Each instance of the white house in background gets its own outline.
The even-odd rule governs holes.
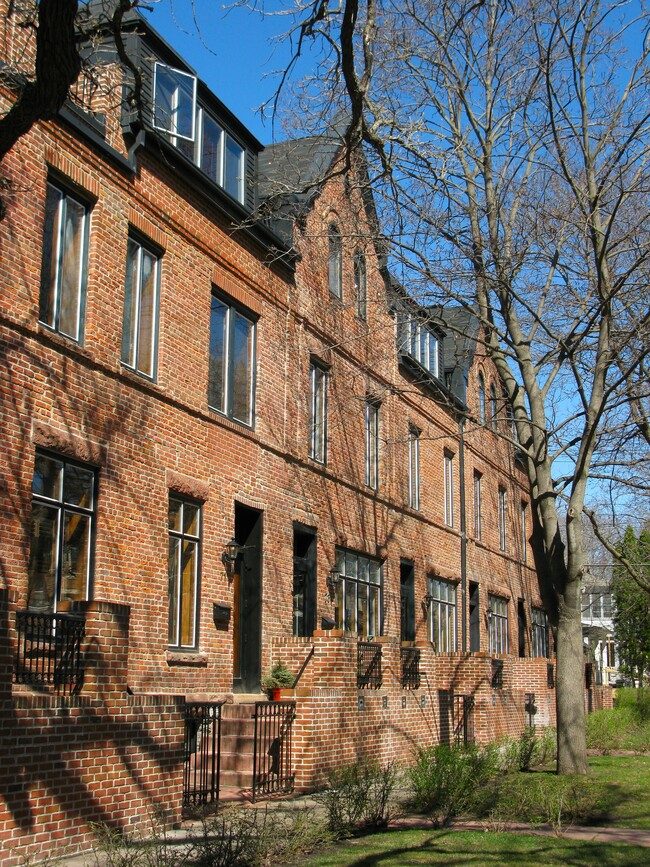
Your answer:
[[[593,676],[596,684],[615,685],[621,679],[617,649],[614,637],[613,608],[613,596],[611,590],[610,571],[609,566],[599,578],[587,573],[583,589],[582,606],[582,624],[586,661],[593,663]]]

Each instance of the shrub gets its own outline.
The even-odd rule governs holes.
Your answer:
[[[462,746],[438,745],[417,751],[415,764],[408,771],[415,809],[432,816],[438,825],[447,824],[453,817],[470,810],[480,810],[483,802],[491,797],[492,782],[498,771],[497,753],[495,749],[481,750],[472,745]]]
[[[558,829],[567,824],[599,820],[605,813],[606,793],[601,783],[584,776],[560,776],[547,772],[528,774],[509,774],[503,777],[494,791],[494,800],[489,812],[491,819],[499,821],[524,821],[533,824],[549,824]]]
[[[396,768],[392,762],[384,766],[370,762],[363,762],[330,771],[327,786],[317,797],[324,805],[327,813],[329,830],[336,836],[343,836],[361,828],[375,828],[384,827],[390,819],[391,797],[396,781]]]

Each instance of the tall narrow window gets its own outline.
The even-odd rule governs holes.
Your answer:
[[[336,619],[337,627],[356,634],[364,638],[374,638],[382,633],[382,568],[379,561],[355,552],[337,549],[336,554],[336,568],[342,578],[337,586]]]
[[[456,587],[453,583],[437,579],[429,579],[429,594],[427,600],[429,607],[429,621],[431,641],[436,652],[452,652],[456,650]]]
[[[481,425],[485,425],[486,421],[486,395],[484,378],[482,373],[479,373],[478,378],[478,400],[479,422]]]
[[[508,651],[508,600],[504,598],[489,593],[488,598],[489,642],[489,652],[495,654],[506,654]]]
[[[225,145],[223,149],[224,158],[223,167],[223,177],[222,184],[225,190],[232,196],[240,202],[244,202],[244,149],[229,135],[225,133]]]
[[[309,430],[309,457],[325,465],[327,457],[327,394],[328,376],[327,371],[312,361],[310,368],[310,407]]]
[[[379,404],[373,400],[367,400],[365,410],[366,465],[365,470],[365,484],[376,491],[378,487],[379,475]]]
[[[498,408],[496,390],[494,384],[490,384],[490,421],[493,431],[497,432],[498,428]]]
[[[197,641],[200,556],[201,552],[201,508],[198,504],[170,495],[168,515],[169,549],[168,571],[169,575],[169,631],[168,636],[169,646],[173,648],[195,648]]]
[[[87,272],[87,251],[88,217],[86,205],[52,183],[48,183],[46,195],[39,310],[39,320],[55,331],[78,342],[82,342]]]
[[[475,469],[473,479],[474,515],[474,538],[480,541],[482,537],[482,474]]]
[[[56,611],[60,601],[86,600],[90,597],[91,583],[92,545],[96,512],[96,473],[91,468],[45,452],[37,452],[33,474],[31,539],[28,578],[28,607],[33,610]]]
[[[498,491],[498,518],[499,540],[500,549],[506,552],[507,544],[507,504],[506,491],[504,488],[500,487]]]
[[[133,238],[128,238],[125,289],[125,299],[121,361],[127,366],[151,379],[155,378],[156,370],[157,335],[158,323],[159,261],[157,256]]]
[[[532,612],[531,637],[531,647],[532,657],[548,658],[548,619],[544,609],[533,607]]]
[[[331,223],[328,228],[329,260],[329,291],[336,297],[342,299],[342,239],[340,233],[336,224]]]
[[[528,533],[527,504],[525,501],[521,501],[521,554],[523,563],[527,563],[528,557]]]
[[[354,258],[354,273],[355,295],[357,317],[365,321],[367,317],[367,284],[366,263],[364,255],[358,250]]]
[[[409,431],[409,506],[414,509],[420,510],[420,431],[410,426]]]
[[[447,526],[454,527],[454,456],[449,452],[445,451],[444,456],[444,519]]]
[[[254,421],[255,347],[256,324],[253,319],[213,292],[211,303],[208,389],[208,403],[211,408],[238,422],[252,426]]]

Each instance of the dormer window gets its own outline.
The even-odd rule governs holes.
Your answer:
[[[154,113],[153,124],[155,128],[172,136],[192,141],[195,137],[196,91],[196,77],[192,75],[161,63],[155,63],[154,72]]]
[[[440,362],[439,358],[440,348],[438,336],[422,322],[411,311],[402,311],[398,318],[398,343],[400,351],[409,355],[414,359],[434,377],[439,378]]]

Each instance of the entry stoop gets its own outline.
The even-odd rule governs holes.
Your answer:
[[[255,717],[255,702],[248,701],[222,705],[221,712],[220,801],[236,800],[249,795],[252,790],[253,783]]]

